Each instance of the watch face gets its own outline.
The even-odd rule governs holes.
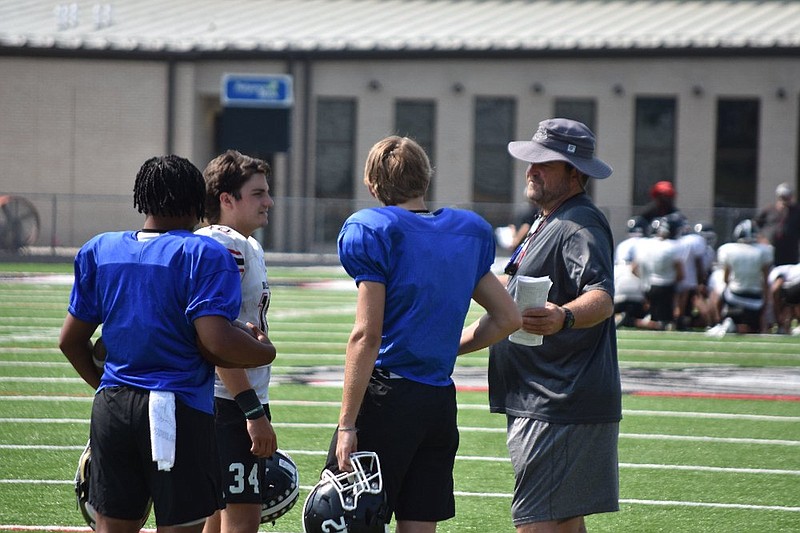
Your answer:
[[[563,329],[571,329],[574,324],[574,316],[572,312],[567,308],[563,308],[565,312],[565,317],[563,325]]]

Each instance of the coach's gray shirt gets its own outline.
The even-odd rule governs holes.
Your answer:
[[[519,345],[505,339],[490,348],[489,369],[490,411],[532,418],[558,424],[615,422],[621,420],[621,391],[614,318],[610,318],[590,328],[562,330],[545,338],[540,346]],[[606,218],[584,193],[567,200],[552,213],[532,239],[515,275],[509,280],[508,289],[513,296],[516,286],[516,275],[549,276],[553,283],[547,300],[561,306],[590,290],[605,290],[613,299],[613,238]]]

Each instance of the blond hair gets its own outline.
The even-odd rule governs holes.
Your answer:
[[[384,205],[397,205],[414,198],[424,196],[428,188],[433,173],[429,159],[423,148],[411,138],[396,136],[389,136],[376,143],[369,152],[365,165],[364,174],[364,182],[370,189],[376,198]]]

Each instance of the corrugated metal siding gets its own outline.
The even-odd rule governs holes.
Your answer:
[[[695,0],[690,1],[514,0],[215,0],[131,0],[60,2],[49,0],[0,0],[0,46],[15,48],[46,48],[196,52],[234,50],[297,51],[484,51],[724,48],[800,48],[800,3],[788,0],[775,1]],[[112,4],[111,25],[97,24],[95,13]]]

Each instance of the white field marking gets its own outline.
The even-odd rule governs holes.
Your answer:
[[[623,361],[619,361],[620,368],[667,368],[674,367],[679,368],[690,367],[713,368],[739,368],[738,366],[727,363],[703,362],[659,361],[646,361],[627,360]],[[640,355],[642,351],[637,351],[635,355]]]
[[[693,502],[671,501],[645,500],[635,499],[620,499],[619,502],[623,504],[642,505],[674,506],[693,507],[716,508],[752,510],[758,510],[800,512],[800,507],[761,505],[739,504],[716,503],[708,502]]]
[[[323,359],[329,359],[339,362],[339,368],[345,359],[344,348],[340,351],[334,351],[326,353],[316,353],[312,354],[306,353],[296,353],[285,351],[281,351],[281,357],[287,360],[302,359],[308,360]],[[288,372],[295,370],[301,373],[316,370],[311,366],[283,365],[276,362],[272,366]],[[301,342],[299,341],[294,344],[301,346],[317,347],[318,348],[324,345],[339,346],[339,343],[313,342]],[[0,364],[26,366],[35,366],[41,362],[34,361],[22,361],[4,362],[0,361]],[[52,364],[52,362],[43,362],[47,364]],[[20,350],[22,354],[26,350]],[[66,362],[60,364],[70,364]]]
[[[299,400],[270,400],[270,406],[274,405],[300,407],[341,407],[341,401],[321,401]]]
[[[677,361],[647,361],[625,360],[618,363],[621,368],[669,368],[674,367],[678,368],[691,367],[718,368],[738,368],[728,363]],[[297,346],[312,345],[317,347],[328,346],[343,347],[346,343],[346,337],[350,330],[350,325],[341,331],[320,331],[325,334],[335,334],[340,333],[344,336],[341,342],[330,341],[318,342],[298,341],[291,331],[285,330],[275,337],[276,341],[284,335],[292,339],[280,340],[281,346]],[[296,353],[281,351],[281,359],[289,360],[294,359],[333,358],[344,359],[344,350],[331,353],[316,354]],[[58,348],[21,348],[14,346],[2,347],[3,352],[11,354],[17,353],[36,354],[62,354]],[[467,355],[472,361],[488,360],[488,351],[485,350]],[[780,357],[793,356],[795,354],[780,354]],[[637,350],[634,355],[641,355],[643,351]],[[708,352],[698,352],[699,355],[708,355]],[[284,368],[289,368],[281,365],[278,361],[275,365]],[[312,329],[313,324],[307,326]],[[297,331],[306,331],[301,328]],[[38,337],[33,340],[40,340]]]
[[[800,441],[790,440],[772,439],[739,438],[678,435],[643,434],[626,433],[620,433],[620,438],[627,438],[643,440],[668,440],[698,442],[710,442],[721,443],[744,444],[774,445],[791,446],[800,446]]]
[[[40,310],[36,309],[32,314],[22,314],[26,309],[19,309],[15,304],[9,307],[17,311],[16,315],[5,318],[0,326],[0,331],[9,331],[18,328],[47,328],[60,329],[63,324],[64,318],[52,317],[43,317],[37,316]]]
[[[800,470],[753,468],[706,466],[702,465],[679,465],[632,463],[619,463],[619,468],[632,469],[672,470],[683,471],[764,475],[781,475],[800,476]],[[82,451],[86,445],[18,445],[4,444],[0,446],[0,450],[28,450],[57,452],[62,451]],[[456,460],[472,462],[506,463],[510,464],[510,459],[506,457],[456,455]],[[292,456],[327,456],[327,450],[287,450],[285,452]],[[15,480],[0,480],[5,483],[10,483]],[[51,481],[48,483],[62,483],[59,481]]]
[[[794,359],[800,359],[800,354],[796,353],[790,353],[759,351],[755,354],[749,352],[719,351],[679,351],[657,350],[647,350],[632,348],[618,348],[618,356],[635,355],[639,356],[644,355],[660,357],[677,357],[681,358],[690,357],[706,357],[729,358],[751,358],[757,354],[758,360],[767,359],[783,358]]]
[[[24,348],[12,346],[2,348],[3,353],[6,354],[24,353],[39,354],[44,353],[46,354],[51,353],[55,353],[63,355],[61,351],[57,347],[49,348],[38,347],[34,348]]]
[[[619,366],[625,368],[652,368],[679,367],[729,368],[733,366],[727,363],[699,362],[669,362],[647,361],[620,361]],[[331,359],[344,360],[344,350],[333,352],[312,354],[281,351],[281,359],[289,360],[294,359]],[[3,347],[2,351],[9,354],[62,354],[58,348],[31,348]],[[338,346],[346,345],[346,340],[341,343],[333,342],[308,342],[292,340],[280,341],[281,346],[289,345]],[[488,353],[484,355],[469,354],[471,361],[488,360]],[[284,366],[277,362],[273,366],[284,369],[299,368],[305,367]],[[13,362],[0,362],[0,364],[9,364]],[[25,364],[34,365],[33,361]]]
[[[655,464],[633,463],[619,463],[620,468],[641,469],[672,470],[724,473],[762,474],[775,475],[789,475],[800,476],[800,470],[774,469],[749,468],[733,467],[721,467],[694,465],[673,465]]]
[[[13,383],[38,383],[36,382],[45,383],[85,383],[83,379],[78,377],[74,378],[70,377],[4,377],[0,376],[0,382]]]
[[[788,422],[800,422],[800,416],[764,415],[705,412],[687,412],[650,410],[641,410],[623,409],[623,415],[661,416],[665,417],[688,418],[724,419],[735,420],[767,421]]]
[[[777,422],[800,422],[800,416],[767,415],[703,412],[623,409],[623,415],[644,416],[659,416],[663,417],[738,420]],[[93,402],[93,396],[44,396],[10,395],[8,396],[0,396],[0,402],[7,401],[74,402]],[[341,403],[336,401],[288,400],[270,400],[270,405],[297,407],[340,407]],[[489,407],[485,404],[458,403],[457,410],[471,410],[488,411]]]
[[[332,322],[322,323],[318,321],[310,321],[306,322],[297,320],[290,317],[282,318],[273,316],[270,311],[268,318],[271,325],[274,322],[281,324],[280,332],[275,332],[283,334],[286,331],[307,331],[338,332],[343,331],[348,332],[352,330],[353,324],[349,322],[344,322],[340,323]]]
[[[0,531],[43,531],[57,533],[63,533],[80,532],[93,533],[92,529],[88,527],[60,526],[38,526],[16,525],[10,525],[0,524]],[[144,528],[139,531],[150,533],[155,533],[156,529],[146,529]]]
[[[92,402],[95,396],[44,396],[40,395],[36,396],[18,395],[9,395],[7,396],[0,396],[0,402],[5,401],[34,401],[57,402],[72,402],[76,401],[81,402]]]
[[[792,446],[800,446],[800,441],[793,440],[719,437],[692,435],[639,434],[633,433],[620,433],[619,437],[643,440],[680,441],[718,443]],[[55,419],[41,418],[0,418],[0,423],[46,424],[51,423],[74,424],[88,424],[90,419],[67,419],[59,418]],[[307,423],[275,422],[271,425],[278,428],[311,429],[333,429],[337,425],[333,423]],[[474,433],[493,433],[506,434],[506,428],[496,428],[459,426],[459,431]]]
[[[305,310],[271,310],[267,319],[272,319],[283,320],[307,316],[339,315],[346,314],[351,315],[355,313],[355,302],[351,305],[326,308],[312,308]]]
[[[39,342],[45,339],[52,339],[54,343],[59,334],[59,329],[53,329],[45,332],[40,332],[39,334],[33,335],[30,331],[26,334],[19,334],[3,335],[0,339],[4,343],[18,344],[28,342]]]
[[[39,361],[35,362],[17,361],[0,361],[0,366],[5,367],[64,367],[64,366],[72,368],[72,365],[68,362],[45,362]]]
[[[91,421],[87,418],[0,418],[0,423],[13,423],[36,424],[87,424]]]
[[[740,504],[663,500],[619,499],[620,504],[639,505],[693,507],[751,510],[795,512],[800,512],[800,507],[767,505]],[[20,527],[27,531],[59,531],[70,532],[74,531],[91,532],[89,528],[57,526],[14,526],[0,525],[0,531]],[[508,499],[512,498],[512,493],[499,493],[454,491],[454,496],[465,497],[477,497],[482,498],[487,497]],[[74,480],[62,481],[20,480],[0,480],[0,483],[28,483],[32,484],[51,483],[74,485]],[[312,489],[314,485],[301,485],[300,489],[307,491]],[[143,529],[142,531],[151,532],[156,530]]]
[[[755,346],[761,348],[780,347],[791,348],[794,344],[790,339],[790,337],[771,334],[747,334],[745,343],[749,346]],[[672,337],[667,341],[670,345],[681,346],[695,346],[699,343],[717,346],[726,346],[732,349],[736,343],[720,343],[714,338],[706,337],[703,333],[699,333],[693,334],[687,334],[681,338],[676,338]],[[653,345],[654,340],[648,336],[648,338],[632,338],[625,336],[621,338],[625,344]],[[735,337],[741,340],[745,340],[745,336]]]

